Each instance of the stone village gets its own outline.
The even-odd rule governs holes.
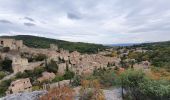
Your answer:
[[[109,63],[110,64],[114,66],[112,66],[113,68],[116,66],[120,66],[120,58],[116,57],[112,57],[104,56],[103,53],[93,54],[82,54],[76,51],[70,52],[61,48],[58,48],[58,46],[54,44],[50,44],[50,48],[46,49],[34,48],[30,48],[24,45],[22,40],[8,39],[0,39],[0,48],[5,48],[5,47],[10,49],[9,52],[1,52],[0,55],[1,59],[9,59],[12,61],[12,65],[13,75],[17,74],[19,72],[23,72],[26,70],[32,70],[37,67],[44,67],[46,62],[48,62],[52,60],[56,62],[60,61],[58,60],[63,60],[63,62],[57,63],[58,67],[58,73],[63,74],[64,74],[65,71],[67,67],[72,71],[77,74],[83,75],[93,73],[94,69],[103,68],[103,67],[107,68]],[[23,92],[24,91],[32,91],[32,85],[29,78],[24,78],[26,79],[19,79],[15,81],[13,81],[8,89],[7,94]],[[43,72],[41,78],[40,76],[37,80],[40,82],[51,79],[51,80],[55,78],[55,73],[49,72]],[[26,56],[30,56],[30,55],[35,56],[39,54],[47,55],[47,59],[42,61],[36,61],[30,62],[28,58]],[[144,64],[136,65],[134,66],[142,66],[142,68],[146,68],[149,66],[149,62],[146,61],[142,63]],[[60,84],[67,84],[70,82],[67,80],[62,81],[64,82],[60,82]],[[54,83],[49,86],[51,87],[58,86],[58,83]],[[22,55],[27,55],[25,56]],[[47,86],[42,86],[45,87]]]

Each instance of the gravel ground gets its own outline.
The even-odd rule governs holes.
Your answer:
[[[27,92],[23,93],[14,94],[1,98],[0,99],[1,100],[38,100],[39,96],[40,96],[47,93],[47,91],[36,91],[32,92],[29,92],[31,93]]]
[[[114,88],[116,89],[108,90],[103,90],[106,100],[122,100],[121,91],[121,89],[119,88]]]
[[[38,98],[42,95],[47,93],[47,91],[35,91],[33,92],[28,93],[30,92],[28,92],[15,94],[9,95],[5,97],[1,98],[0,99],[1,100],[38,100]],[[119,88],[116,88],[108,90],[103,90],[106,100],[122,100],[121,95],[121,89]],[[78,96],[74,98],[76,99],[74,100],[78,100]]]

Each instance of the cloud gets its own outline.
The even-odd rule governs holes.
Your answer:
[[[30,26],[28,27],[32,26],[35,26],[35,24],[31,23],[24,23],[25,26]]]
[[[24,19],[34,22],[35,20],[29,17],[24,17]]]
[[[8,24],[12,24],[13,23],[7,20],[2,20],[4,19],[0,20],[0,23]]]
[[[67,17],[71,19],[81,19],[80,13],[79,15],[77,14],[71,13],[67,13]]]
[[[1,1],[0,6],[0,19],[7,20],[5,21],[0,20],[0,35],[7,34],[11,35],[11,31],[13,36],[15,34],[24,34],[44,36],[46,37],[71,41],[82,42],[87,42],[108,44],[115,43],[123,43],[125,42],[130,43],[134,42],[157,41],[163,41],[170,40],[170,0],[109,0],[75,0],[75,2],[68,0],[52,0],[48,1],[44,0],[29,0],[29,2],[24,0],[4,0],[6,1]],[[19,20],[20,18],[24,18],[24,20]]]

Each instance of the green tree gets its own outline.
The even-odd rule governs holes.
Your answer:
[[[8,59],[4,59],[6,60],[2,61],[2,70],[8,71],[9,72],[13,72],[12,65],[12,61]]]
[[[6,76],[5,72],[1,71],[0,72],[0,80]]]
[[[81,85],[82,76],[80,75],[75,75],[71,84],[73,85],[71,86],[77,86]]]
[[[156,80],[146,79],[145,81],[139,84],[140,90],[143,95],[143,99],[147,98],[153,100],[166,100],[170,99],[170,82],[169,82],[165,80]]]
[[[48,70],[46,71],[57,73],[58,71],[58,66],[55,61],[51,60],[49,64],[48,64],[46,68]]]
[[[121,84],[122,90],[124,89],[136,100],[141,100],[139,99],[138,99],[140,95],[140,93],[139,84],[143,82],[145,78],[145,73],[144,75],[143,71],[139,70],[137,71],[129,69],[127,70],[120,75]],[[123,94],[123,91],[122,92]]]

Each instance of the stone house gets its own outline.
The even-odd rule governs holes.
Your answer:
[[[62,81],[50,84],[50,89],[58,87],[67,86],[71,85],[70,84],[70,80],[64,80]]]
[[[20,50],[23,46],[23,41],[22,40],[8,39],[0,39],[0,46],[3,47],[9,47],[11,51],[12,50]]]
[[[44,61],[33,62],[29,63],[28,61],[29,60],[25,58],[21,58],[20,56],[16,56],[12,58],[12,68],[14,73],[23,72],[26,70],[32,70],[37,67],[42,66],[44,63]]]
[[[32,90],[32,85],[29,78],[24,78],[26,79],[21,79],[11,82],[11,84],[9,88],[8,89],[8,93],[12,94],[12,93],[16,94],[14,93],[27,92],[31,92]]]
[[[58,46],[54,44],[50,44],[50,50],[53,50],[58,51]]]
[[[42,77],[40,77],[37,79],[40,83],[47,80],[53,80],[55,78],[55,74],[51,72],[52,73],[48,72],[43,72],[42,75]]]
[[[27,70],[28,65],[29,67],[28,59],[24,58],[17,57],[13,57],[12,62],[12,68],[14,72],[14,73],[21,72],[23,72],[26,68]]]

